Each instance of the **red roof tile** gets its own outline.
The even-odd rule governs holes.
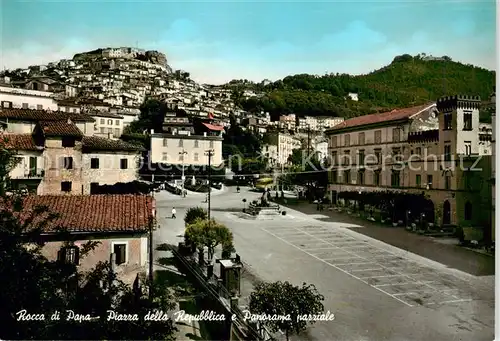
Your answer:
[[[30,150],[35,151],[43,148],[42,146],[38,147],[37,146],[31,134],[0,134],[0,143],[4,144],[6,149],[17,150]]]
[[[224,129],[224,127],[203,122],[203,125],[209,129],[215,131],[223,131]]]
[[[30,195],[25,198],[23,209],[19,216],[22,222],[28,218],[35,208],[42,206],[47,208],[46,212],[56,213],[60,216],[52,222],[45,230],[47,233],[56,232],[58,228],[64,228],[71,232],[133,232],[146,231],[148,228],[149,219],[153,218],[153,211],[154,205],[152,196],[142,195],[75,195],[69,196],[63,195],[59,196],[51,195],[44,196]],[[34,220],[30,227],[36,227],[46,216],[45,214]]]
[[[58,111],[35,110],[31,109],[5,108],[0,108],[0,118],[14,119],[18,120],[37,121],[45,121],[64,120],[71,119],[72,121],[95,122],[95,120],[90,116],[86,114],[82,113],[70,113]]]
[[[84,136],[82,140],[83,144],[83,151],[95,150],[110,151],[143,151],[144,149],[143,147],[128,143],[124,141],[120,140],[114,140],[100,137],[96,136]]]
[[[329,131],[341,130],[342,129],[368,125],[384,122],[388,122],[395,121],[408,118],[432,106],[434,104],[433,103],[407,108],[401,109],[397,109],[387,112],[375,114],[361,116],[349,119],[333,127]]]
[[[39,124],[43,132],[44,136],[66,136],[79,137],[84,135],[82,133],[74,123],[66,121],[40,121]]]

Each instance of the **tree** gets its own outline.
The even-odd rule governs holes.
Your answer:
[[[187,210],[185,217],[184,218],[184,219],[186,226],[195,223],[195,221],[199,219],[204,220],[207,218],[207,212],[204,208],[200,207],[192,207]]]
[[[315,323],[314,319],[304,319],[303,317],[307,315],[318,315],[323,313],[324,308],[323,304],[324,296],[319,293],[314,285],[303,283],[302,286],[295,286],[287,282],[278,281],[273,283],[259,283],[251,294],[250,299],[249,308],[251,313],[261,315],[286,317],[286,319],[266,319],[262,322],[270,327],[272,331],[276,332],[280,330],[285,332],[288,341],[290,334],[298,334],[306,329],[308,323]]]
[[[175,328],[172,321],[153,322],[142,319],[147,312],[157,309],[167,311],[175,306],[174,299],[164,285],[157,284],[152,286],[151,301],[142,289],[147,287],[146,282],[136,278],[137,287],[133,288],[119,280],[108,262],[98,263],[94,268],[84,272],[79,270],[75,264],[66,263],[61,260],[51,261],[42,254],[42,249],[46,242],[44,234],[47,228],[53,225],[58,216],[44,207],[37,207],[30,211],[23,209],[25,196],[20,193],[0,194],[0,288],[0,320],[9,327],[0,329],[0,338],[5,339],[127,339],[159,339],[174,340]],[[126,323],[119,321],[107,321],[108,309],[125,314],[136,314],[141,317],[138,321]],[[80,259],[85,258],[99,243],[92,240],[79,247],[68,241],[62,246],[76,249]],[[44,321],[19,321],[16,313],[23,310],[30,314],[36,314]],[[70,314],[68,310],[83,316],[97,316],[100,318],[89,321],[78,322],[74,319],[67,319]],[[0,141],[0,157],[9,162],[9,152]],[[61,229],[56,236],[60,240],[69,240],[67,231]],[[60,320],[52,319],[51,315],[57,311],[60,313]],[[0,181],[6,177],[3,173]]]
[[[191,242],[200,250],[207,246],[208,250],[208,257],[210,261],[213,257],[216,247],[220,245],[225,249],[229,249],[233,244],[233,236],[231,231],[224,225],[215,221],[214,219],[210,220],[203,220],[199,219],[187,226],[185,233],[185,237]]]
[[[143,133],[145,129],[149,133],[151,129],[157,132],[161,132],[165,115],[168,109],[165,103],[155,99],[146,99],[140,108],[140,114],[138,119],[134,121],[125,129],[124,134]]]

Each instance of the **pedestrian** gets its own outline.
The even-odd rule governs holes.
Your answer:
[[[173,207],[171,213],[172,213],[172,217],[170,218],[175,219],[176,219],[176,211],[175,207]]]
[[[240,188],[241,187],[237,186],[237,193],[240,193]]]

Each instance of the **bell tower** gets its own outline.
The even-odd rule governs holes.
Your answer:
[[[445,155],[449,154],[457,156],[462,155],[479,155],[479,110],[481,101],[479,96],[456,95],[439,98],[436,105],[439,112],[439,131],[440,151],[441,155]]]

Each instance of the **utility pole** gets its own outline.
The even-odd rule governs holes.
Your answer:
[[[153,250],[154,245],[153,244],[153,237],[155,218],[154,216],[151,216],[148,221],[149,233],[150,233],[149,240],[149,295],[151,302],[153,298],[153,284],[154,278],[153,271],[153,263],[154,259]],[[155,198],[154,197],[154,191],[153,186],[151,190],[151,195],[153,203],[154,210],[153,212],[155,216],[156,214],[156,210],[154,202]],[[152,176],[153,184],[154,182],[154,173]]]
[[[212,149],[210,149],[206,151],[205,155],[209,156],[208,157],[208,174],[209,188],[207,201],[208,203],[208,219],[210,223],[211,215],[211,183],[212,185],[211,178],[211,159],[214,154],[214,150]]]
[[[307,146],[307,157],[309,157],[310,153],[310,126],[308,123],[307,128],[307,141],[308,139]]]
[[[182,191],[181,196],[184,197],[184,193],[185,189],[184,185],[185,183],[184,166],[184,155],[188,154],[187,153],[183,148],[181,152],[179,152],[179,155],[181,155],[182,161],[182,174],[181,178],[182,184]]]

